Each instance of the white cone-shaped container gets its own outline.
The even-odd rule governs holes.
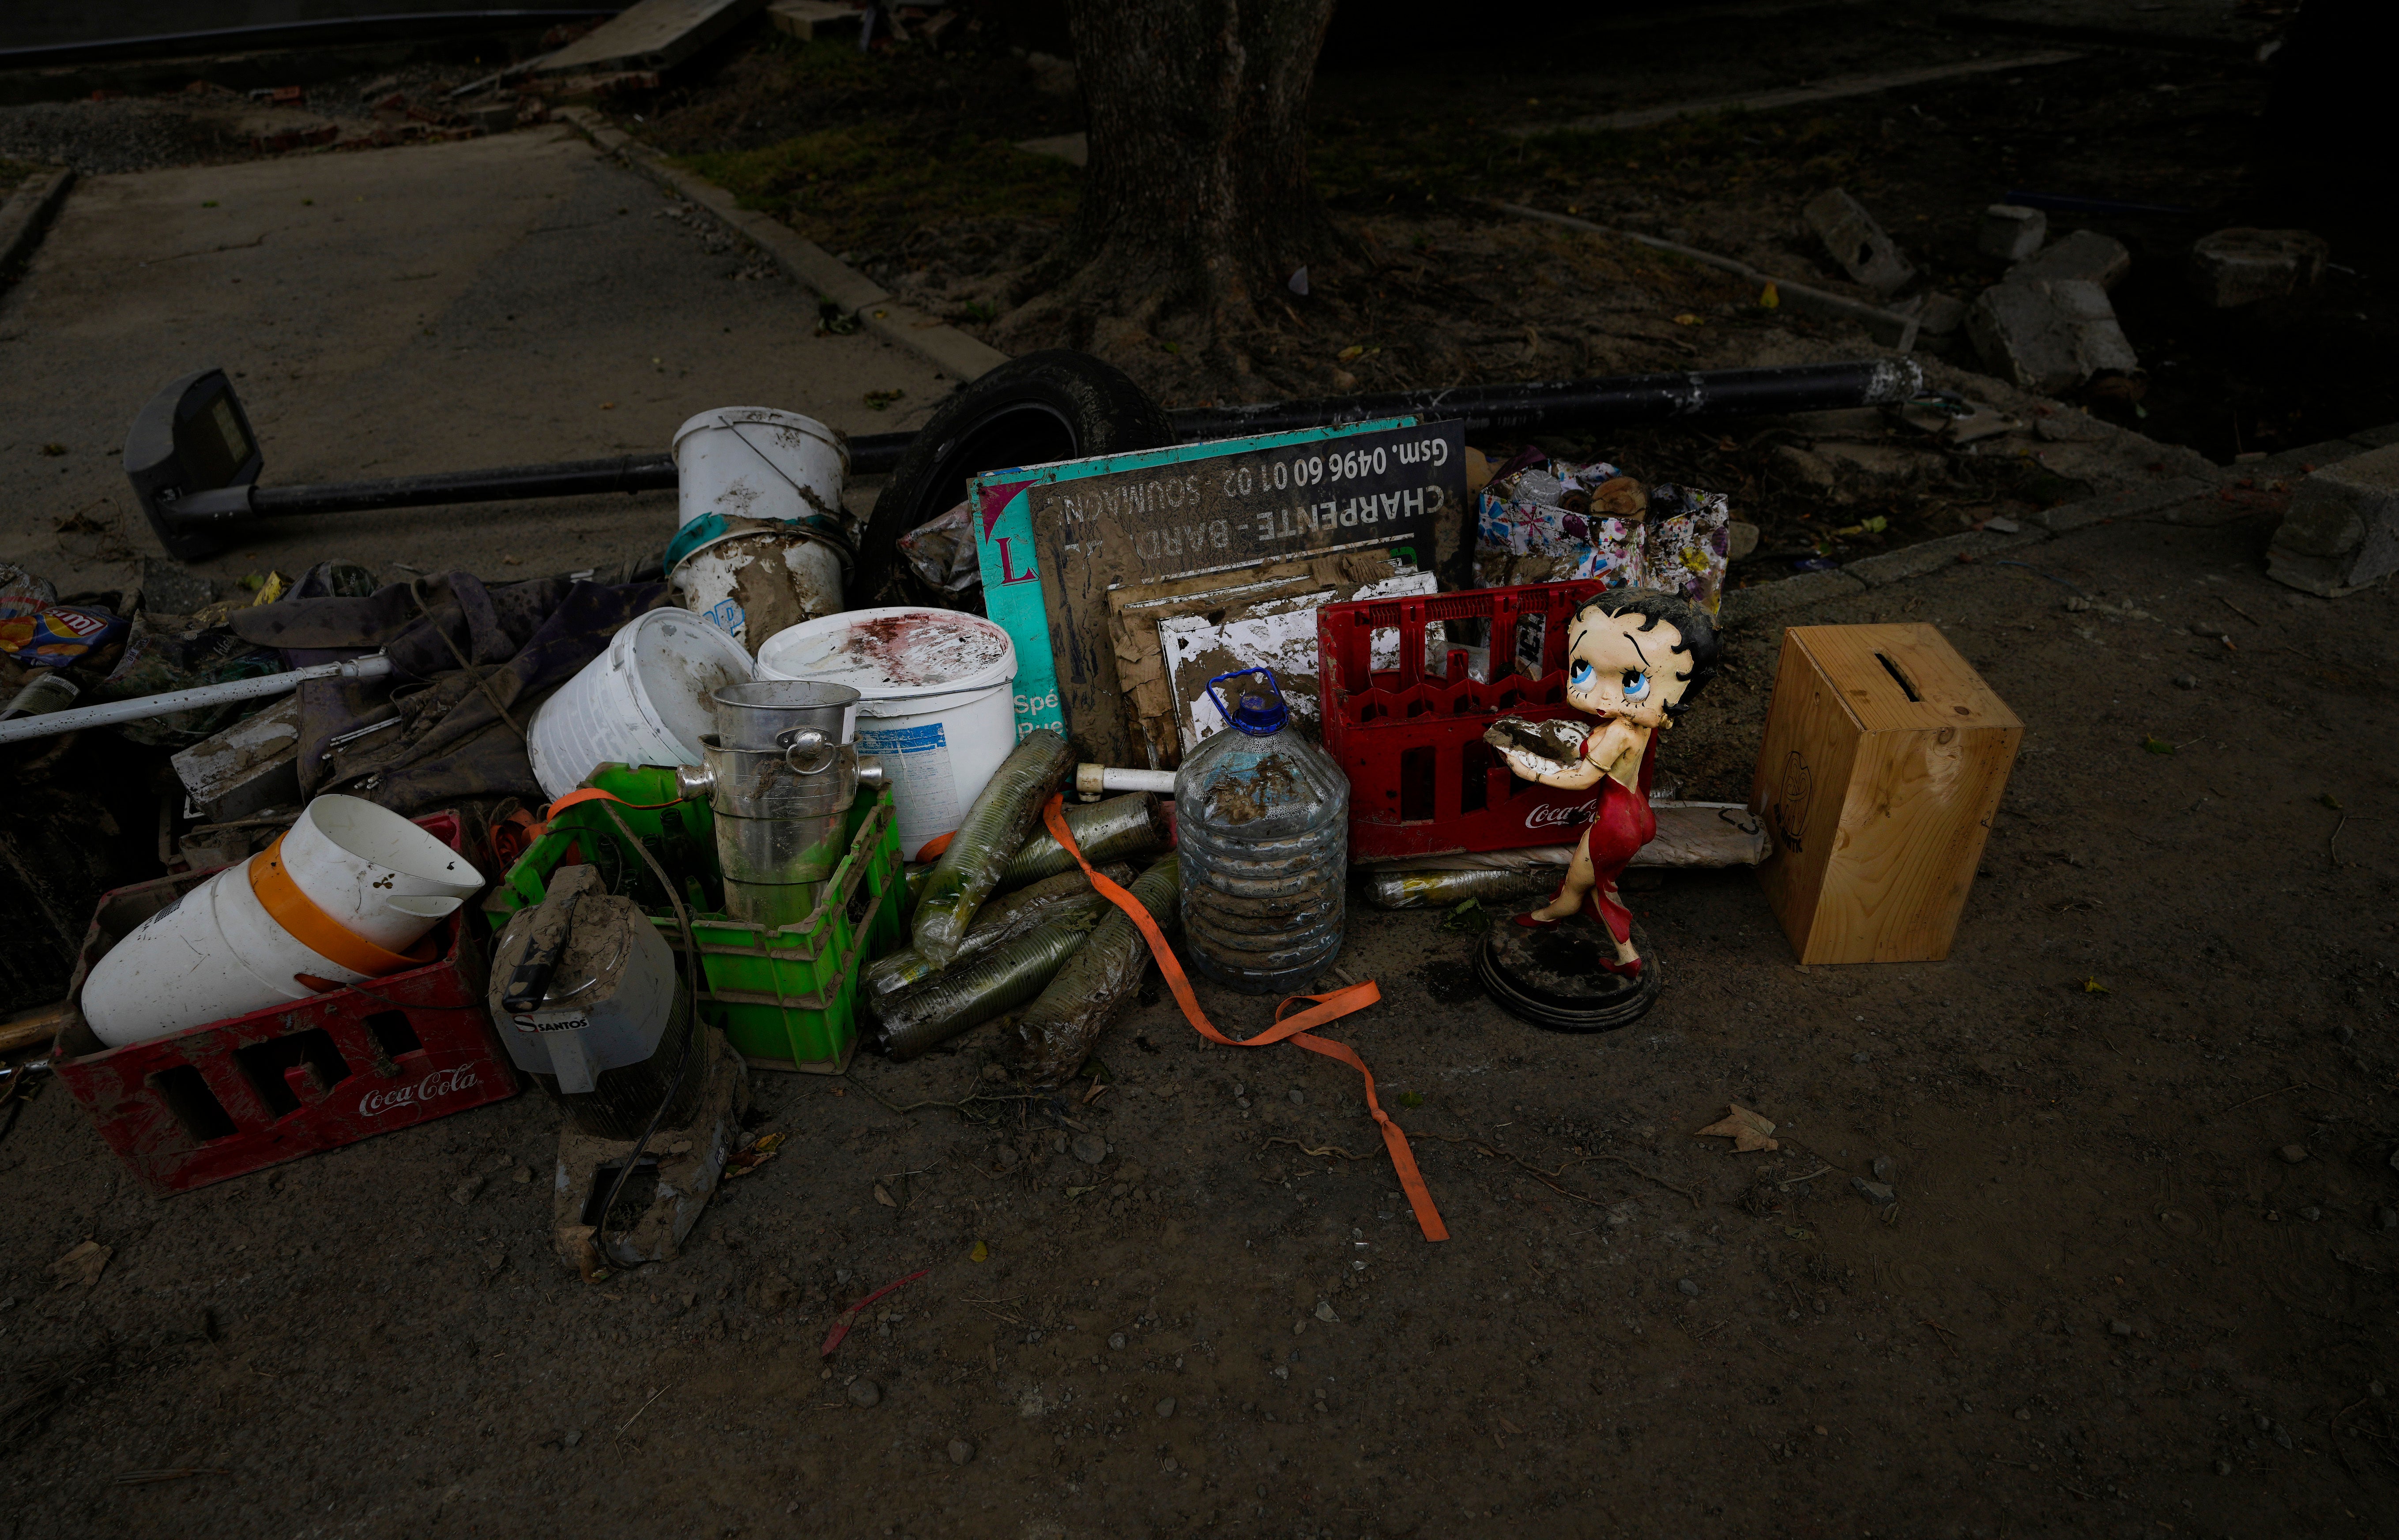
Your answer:
[[[216,911],[220,891],[230,884],[247,891],[246,868],[237,866],[217,874],[127,935],[91,969],[78,1004],[99,1041],[114,1048],[245,1013],[309,993],[294,980],[280,992],[251,968],[223,931]]]
[[[819,421],[794,413],[760,407],[730,407],[707,411],[687,420],[675,432],[671,450],[678,469],[679,526],[713,512],[731,518],[797,520],[817,512],[840,518],[848,455],[841,435]]]
[[[343,927],[390,952],[402,952],[483,885],[484,878],[463,856],[408,818],[363,799],[331,793],[312,800],[280,844],[280,861],[301,891]]]
[[[1016,741],[1014,696],[1016,652],[1007,631],[984,618],[953,611],[895,607],[844,612],[781,630],[760,645],[758,662],[762,678],[806,680],[848,686],[861,692],[855,740],[860,756],[879,761],[892,787],[903,855],[914,859],[928,843],[956,829]]]
[[[399,957],[483,885],[480,872],[450,847],[401,816],[359,799],[332,795],[314,800],[275,852],[293,885],[335,925],[393,958],[393,966],[366,972],[328,956],[300,940],[271,913],[253,887],[251,865],[267,860],[265,854],[219,873],[126,936],[92,968],[79,1002],[86,1020],[103,1044],[117,1047],[313,995],[322,983],[350,984],[411,965]]]
[[[699,738],[713,730],[712,693],[725,685],[749,682],[756,676],[752,657],[731,636],[687,611],[671,608],[649,611],[618,630],[606,650],[544,702],[531,723],[527,746],[535,777],[552,800],[567,794],[600,764],[614,763],[656,765],[699,764]]]

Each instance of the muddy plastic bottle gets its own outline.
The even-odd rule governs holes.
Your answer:
[[[1260,669],[1225,674],[1208,682],[1209,696],[1228,725],[1186,756],[1175,780],[1181,910],[1189,966],[1203,977],[1248,993],[1285,994],[1300,992],[1334,963],[1343,939],[1350,786],[1337,763],[1293,725],[1272,672]],[[1228,706],[1226,687],[1238,693]]]

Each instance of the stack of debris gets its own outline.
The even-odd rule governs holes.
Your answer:
[[[1967,331],[1986,367],[2020,387],[2052,396],[2087,385],[2103,397],[2136,401],[2146,389],[2139,359],[2117,320],[2108,292],[2131,267],[2131,254],[2121,242],[2093,231],[2078,231],[2044,248],[2047,218],[2040,209],[2012,205],[1994,205],[1985,210],[1977,245],[1986,254],[2013,262],[2001,283],[1986,290],[1967,312]]]

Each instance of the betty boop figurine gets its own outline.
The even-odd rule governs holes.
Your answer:
[[[1601,966],[1625,979],[1638,981],[1644,963],[1632,943],[1632,917],[1618,893],[1617,881],[1634,855],[1655,835],[1657,824],[1648,804],[1659,731],[1668,727],[1716,670],[1721,646],[1707,615],[1677,598],[1649,590],[1623,589],[1600,594],[1579,610],[1570,625],[1565,695],[1570,705],[1597,718],[1576,747],[1566,723],[1540,723],[1558,751],[1547,756],[1523,744],[1534,733],[1520,731],[1500,747],[1515,776],[1565,790],[1599,787],[1594,811],[1560,889],[1548,906],[1515,917],[1518,925],[1546,928],[1583,910],[1613,939],[1617,958]]]

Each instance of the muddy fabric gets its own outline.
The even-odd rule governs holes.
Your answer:
[[[460,571],[386,587],[364,598],[336,597],[333,565],[314,569],[285,601],[236,614],[229,626],[246,641],[280,650],[292,669],[385,651],[395,663],[392,676],[371,682],[319,681],[302,685],[301,780],[306,795],[340,790],[409,815],[469,798],[517,797],[535,805],[547,800],[533,774],[521,733],[544,697],[603,651],[616,629],[667,600],[661,582],[608,586],[553,577],[492,588]],[[384,721],[395,724],[336,747],[331,740]]]

